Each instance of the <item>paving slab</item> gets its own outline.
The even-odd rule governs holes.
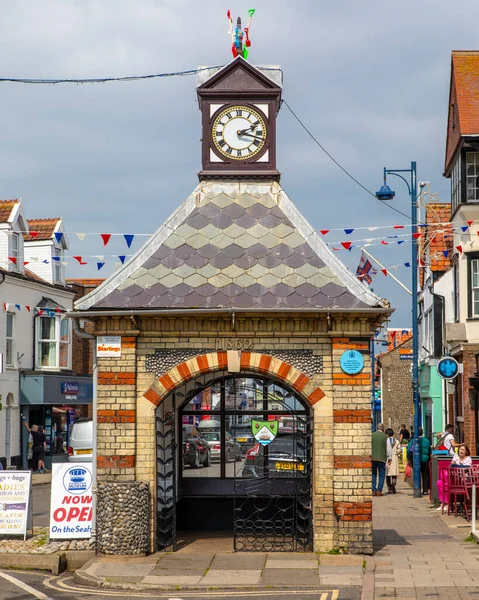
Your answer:
[[[270,569],[318,569],[318,557],[316,557],[316,560],[299,560],[291,559],[281,560],[277,559],[271,561],[269,555],[266,561],[265,568]]]
[[[266,586],[271,585],[305,586],[319,586],[320,582],[319,576],[317,570],[305,569],[287,569],[283,570],[271,569],[264,569],[261,580],[261,584]]]
[[[325,566],[321,565],[319,569],[320,575],[329,575],[327,574],[336,575],[346,575],[363,576],[363,567],[353,567],[331,566]]]
[[[159,567],[154,567],[147,575],[162,576],[181,576],[185,575],[190,576],[197,576],[201,577],[205,574],[205,570],[195,569],[163,569]]]
[[[183,555],[164,555],[156,564],[156,566],[162,569],[170,569],[168,568],[176,569],[180,568],[185,570],[194,569],[198,569],[204,571],[209,568],[214,558],[215,554],[209,554],[207,555],[190,555],[187,557]]]
[[[124,577],[132,576],[132,577],[148,575],[155,565],[151,564],[142,565],[140,564],[132,565],[121,563],[123,564],[99,564],[93,569],[90,568],[89,571],[96,576],[103,577],[121,576]]]
[[[367,556],[357,555],[337,555],[321,554],[319,557],[320,563],[321,565],[342,566],[363,566],[363,562],[369,558]],[[391,561],[382,561],[384,562],[391,563]]]
[[[262,572],[259,570],[209,570],[207,574],[202,578],[201,584],[211,586],[239,586],[258,585],[260,581]]]
[[[202,577],[196,575],[168,576],[164,576],[150,575],[142,579],[142,584],[154,585],[163,586],[191,586],[198,585]]]
[[[262,570],[265,566],[267,555],[262,553],[234,553],[230,554],[222,554],[216,555],[210,565],[210,570],[258,570]]]

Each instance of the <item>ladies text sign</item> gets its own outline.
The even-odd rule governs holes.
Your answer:
[[[31,483],[31,471],[0,471],[0,535],[21,535],[26,536],[28,525]]]

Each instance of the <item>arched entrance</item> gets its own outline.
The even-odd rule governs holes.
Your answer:
[[[179,386],[157,407],[157,538],[159,550],[176,545],[176,530],[217,531],[230,531],[234,539],[233,546],[235,551],[312,551],[312,416],[310,407],[292,388],[275,378],[255,373],[228,373],[223,371],[200,375]]]

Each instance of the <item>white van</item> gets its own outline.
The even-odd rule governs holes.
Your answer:
[[[80,461],[91,462],[93,457],[93,423],[92,419],[84,419],[82,418],[72,424],[68,450],[68,460],[72,462],[76,462]]]

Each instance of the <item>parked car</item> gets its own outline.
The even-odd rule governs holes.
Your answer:
[[[71,428],[68,452],[68,460],[72,462],[82,461],[91,462],[93,457],[93,423],[92,419],[87,419],[81,418],[73,423]]]
[[[207,467],[210,466],[211,460],[211,450],[207,440],[198,435],[194,437],[189,437],[183,441],[183,466],[187,465],[191,468]]]
[[[221,435],[219,431],[206,431],[201,435],[207,440],[211,450],[211,461],[219,461],[221,458]],[[235,460],[241,460],[242,456],[242,453],[240,444],[234,440],[230,434],[226,431],[225,438],[225,462],[232,462]]]
[[[235,425],[233,429],[236,442],[240,445],[242,456],[245,456],[247,451],[256,443],[255,439],[253,435],[251,427],[251,422],[246,424],[239,424]]]
[[[263,446],[258,442],[251,449],[247,451],[241,477],[252,478],[268,476],[283,477],[292,477],[296,471],[304,475],[306,470],[305,449],[299,442],[298,438],[293,434],[287,433],[283,436],[279,431],[277,437],[267,446]]]

